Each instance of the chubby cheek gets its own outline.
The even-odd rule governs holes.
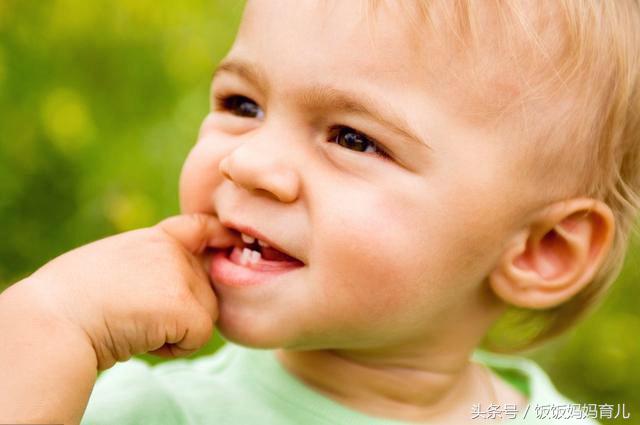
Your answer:
[[[215,187],[220,184],[223,178],[218,169],[218,164],[223,154],[217,150],[212,137],[205,134],[200,137],[197,144],[193,147],[183,165],[180,177],[179,188],[180,205],[182,213],[203,212],[209,211],[212,206],[211,194]]]
[[[412,225],[393,207],[379,198],[355,195],[341,202],[333,203],[341,206],[325,212],[319,219],[321,223],[318,228],[327,230],[320,236],[324,241],[316,262],[317,270],[324,275],[319,280],[324,298],[331,300],[331,313],[333,317],[358,326],[362,324],[369,326],[375,321],[384,322],[400,314],[407,314],[423,291],[424,261],[420,252],[414,252],[412,245],[416,237]]]

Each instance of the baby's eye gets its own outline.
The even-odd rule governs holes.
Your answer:
[[[390,157],[387,153],[378,146],[376,142],[364,134],[346,126],[339,126],[332,128],[330,134],[330,141],[334,142],[343,147],[360,152],[372,152],[383,157]]]
[[[239,117],[244,117],[261,119],[264,117],[264,113],[257,103],[247,97],[239,95],[233,95],[229,96],[225,96],[217,98],[217,104],[219,109],[227,111]]]

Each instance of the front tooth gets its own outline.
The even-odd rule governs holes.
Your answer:
[[[251,251],[250,263],[252,264],[256,264],[261,258],[261,253],[257,251]]]
[[[258,240],[258,244],[262,247],[265,248],[270,246],[265,242],[261,241],[263,240]]]
[[[241,236],[242,239],[245,244],[251,244],[255,242],[255,238],[248,235],[242,233]]]
[[[241,265],[246,265],[250,258],[250,257],[252,250],[251,250],[248,248],[244,248],[241,255],[240,261]]]

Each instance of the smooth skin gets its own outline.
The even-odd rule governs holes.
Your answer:
[[[78,422],[97,371],[133,354],[175,343],[172,354],[188,353],[204,343],[213,321],[227,339],[250,346],[270,348],[284,367],[312,387],[346,406],[375,416],[443,424],[480,423],[469,420],[472,403],[527,403],[523,396],[478,365],[469,362],[469,355],[508,303],[531,308],[553,307],[571,298],[589,282],[609,251],[615,226],[611,210],[600,201],[578,197],[549,200],[546,185],[523,172],[532,159],[523,154],[527,138],[469,118],[469,104],[478,104],[460,80],[457,86],[446,76],[466,74],[439,44],[416,39],[404,24],[407,15],[391,7],[366,18],[358,2],[277,1],[249,1],[235,44],[218,69],[212,84],[213,106],[201,128],[199,139],[184,165],[180,187],[182,218],[173,219],[176,227],[155,227],[118,235],[65,254],[0,296],[1,374],[10,378],[0,383],[0,421]],[[218,247],[238,243],[219,223],[252,226],[305,263],[272,284],[245,288],[229,287],[206,279],[207,259],[201,252],[205,240]],[[47,401],[48,388],[67,388],[56,401]],[[40,357],[31,347],[45,347],[52,356]],[[197,338],[181,340],[193,326]]]

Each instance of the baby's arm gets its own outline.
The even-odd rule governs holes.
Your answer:
[[[0,423],[47,423],[72,424],[79,423],[90,393],[96,378],[97,364],[96,355],[88,338],[81,329],[56,318],[37,300],[38,291],[31,291],[29,280],[25,280],[8,289],[0,295],[0,333],[2,341],[0,349]]]
[[[141,229],[110,237],[73,250],[49,262],[31,276],[13,286],[0,295],[0,423],[79,423],[89,398],[98,370],[107,369],[117,362],[127,360],[133,355],[148,352],[170,357],[186,355],[194,352],[209,340],[217,315],[217,302],[203,264],[202,253],[206,247],[227,247],[239,241],[213,217],[198,214],[172,217],[151,228]]]

